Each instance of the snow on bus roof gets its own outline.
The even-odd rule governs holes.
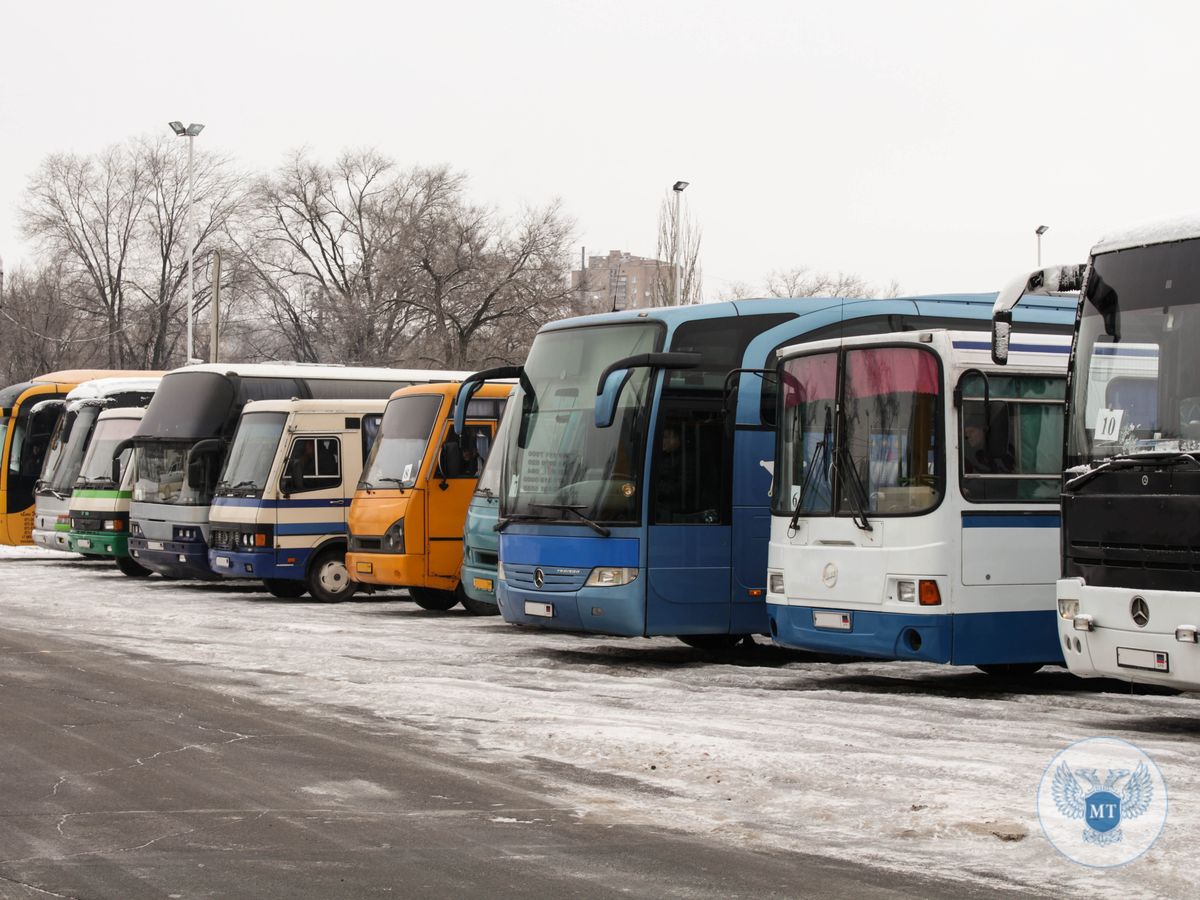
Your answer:
[[[1090,252],[1094,255],[1148,245],[1200,238],[1200,211],[1193,211],[1166,218],[1161,218],[1140,223],[1117,230],[1102,237]]]
[[[67,401],[101,398],[120,393],[133,392],[147,392],[156,390],[161,380],[161,376],[150,377],[110,377],[93,379],[82,383],[70,391],[66,397]]]
[[[166,374],[177,374],[185,372],[204,372],[224,375],[231,373],[244,376],[275,377],[323,377],[353,380],[403,380],[460,381],[470,376],[471,372],[429,369],[409,369],[349,366],[292,362],[272,362],[268,363],[209,363],[186,366],[175,369]]]

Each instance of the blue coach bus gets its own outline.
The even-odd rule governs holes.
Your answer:
[[[932,328],[976,328],[990,317],[996,294],[959,294],[876,300],[822,298],[755,300],[623,312],[565,320],[543,326],[532,345],[513,405],[516,416],[503,449],[496,528],[500,535],[496,597],[505,620],[520,625],[607,635],[673,635],[696,647],[722,647],[768,630],[765,598],[774,444],[775,379],[771,376],[779,348],[801,341]],[[1046,297],[1019,309],[1019,321],[1069,333],[1074,307],[1069,299]]]

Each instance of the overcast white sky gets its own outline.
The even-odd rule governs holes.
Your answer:
[[[771,269],[800,265],[854,272],[880,283],[896,278],[906,292],[994,290],[1035,261],[1034,227],[1045,223],[1044,261],[1077,261],[1107,228],[1198,206],[1189,189],[1200,125],[1190,93],[1200,82],[1200,3],[1076,2],[865,2],[649,0],[581,4],[556,0],[438,3],[221,1],[190,5],[133,0],[6,4],[0,23],[0,253],[9,268],[32,255],[20,237],[17,208],[26,179],[48,153],[92,152],[135,135],[166,133],[170,118],[206,124],[197,146],[231,155],[249,169],[271,168],[301,144],[328,158],[347,147],[373,146],[405,164],[447,163],[471,174],[474,197],[511,209],[561,196],[590,254],[618,248],[652,256],[658,200],[676,178],[692,182],[685,199],[704,230],[702,261],[709,295],[734,280],[756,283]]]

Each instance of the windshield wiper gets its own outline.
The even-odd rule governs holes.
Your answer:
[[[842,467],[848,470],[849,475],[846,479],[850,488],[849,492],[850,498],[854,506],[852,519],[855,525],[861,530],[872,532],[873,528],[868,519],[867,510],[869,503],[861,477],[848,450],[843,447],[838,447],[835,453],[835,459],[840,458]]]
[[[816,470],[818,456],[823,455],[826,450],[832,434],[832,419],[831,410],[827,407],[825,411],[826,419],[822,439],[815,446],[807,468],[789,525],[788,530],[793,533],[797,531],[802,510],[808,487]]]
[[[500,518],[493,527],[493,531],[502,532],[509,524],[525,522],[543,522],[554,521],[548,517],[523,514],[516,514]]]
[[[1163,465],[1170,466],[1185,463],[1200,467],[1200,462],[1189,453],[1179,453],[1175,452],[1159,453],[1148,452],[1139,454],[1122,454],[1109,459],[1094,468],[1088,470],[1065,482],[1063,486],[1063,492],[1074,492],[1104,472],[1143,467],[1149,465]]]
[[[382,477],[376,480],[382,482],[388,482],[396,484],[401,490],[411,486],[406,479],[391,477]]]
[[[602,537],[609,537],[611,533],[610,529],[600,525],[583,514],[581,510],[586,509],[587,505],[551,504],[543,504],[531,503],[530,506],[534,508],[553,509],[563,511],[574,515],[590,528]]]

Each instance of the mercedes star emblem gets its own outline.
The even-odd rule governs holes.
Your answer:
[[[1148,605],[1145,599],[1140,596],[1135,596],[1131,602],[1130,609],[1130,614],[1133,621],[1139,628],[1145,627],[1148,623],[1150,616]]]
[[[534,575],[534,582],[536,587],[541,588],[544,584],[545,575],[543,570],[540,568],[535,568]]]

